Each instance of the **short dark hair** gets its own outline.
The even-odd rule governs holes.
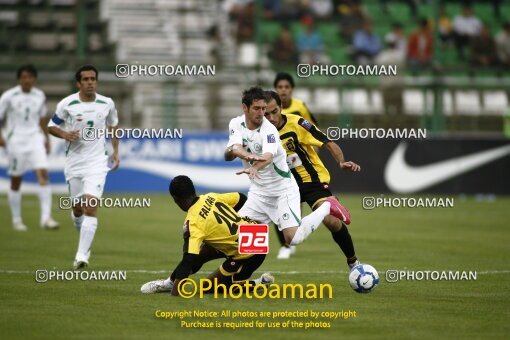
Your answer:
[[[196,196],[196,193],[194,185],[191,179],[183,174],[178,176],[174,177],[169,186],[169,191],[172,196],[178,198],[186,198]]]
[[[253,86],[255,87],[252,87],[247,90],[243,91],[242,99],[242,103],[249,107],[252,105],[253,101],[258,100],[263,100],[267,102],[267,97],[264,90],[257,86]]]
[[[280,97],[275,91],[269,90],[267,92],[266,90],[267,100],[269,102],[274,99],[279,107],[283,106],[282,105],[282,102]]]
[[[86,71],[94,71],[96,75],[96,80],[98,80],[98,70],[94,66],[90,64],[87,64],[82,66],[76,71],[75,76],[75,80],[78,82],[82,81],[81,80],[81,72]]]
[[[37,78],[37,71],[34,65],[30,64],[26,64],[21,66],[20,66],[17,71],[17,79],[18,79],[22,76],[20,75],[24,72],[27,72],[31,74],[36,78]]]
[[[293,78],[289,73],[283,72],[278,72],[276,76],[273,85],[273,86],[275,89],[280,80],[287,80],[290,84],[293,89],[295,86],[295,84]]]

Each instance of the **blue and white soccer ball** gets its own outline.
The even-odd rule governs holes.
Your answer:
[[[359,264],[351,269],[349,276],[349,282],[353,290],[359,293],[369,293],[378,285],[379,281],[379,277],[378,273],[375,268],[370,265],[366,264]]]

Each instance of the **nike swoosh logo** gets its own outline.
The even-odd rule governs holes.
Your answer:
[[[405,160],[405,153],[408,146],[406,142],[401,142],[394,151],[389,158],[385,168],[384,176],[386,184],[392,191],[400,193],[410,193],[422,190],[442,182],[486,164],[510,154],[510,145],[506,145],[492,149],[479,152],[442,161],[427,165],[415,167],[408,165]]]

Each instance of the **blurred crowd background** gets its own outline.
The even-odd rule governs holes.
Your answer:
[[[424,127],[437,134],[510,135],[510,1],[499,0],[471,1],[447,0],[155,0],[0,0],[0,91],[15,85],[15,71],[22,63],[33,63],[40,72],[38,86],[47,94],[49,110],[53,111],[59,99],[74,91],[73,72],[80,64],[93,63],[101,70],[99,92],[116,100],[123,126],[172,127],[203,131],[225,130],[229,120],[240,113],[240,95],[243,88],[257,83],[270,89],[275,74],[281,70],[295,76],[294,96],[304,101],[318,119],[320,127],[336,126],[365,127]],[[133,77],[121,79],[115,76],[115,65],[123,63],[187,65],[216,64],[216,75],[211,77]],[[298,63],[319,64],[363,64],[398,65],[398,77],[359,76],[318,76],[299,78],[295,72]]]

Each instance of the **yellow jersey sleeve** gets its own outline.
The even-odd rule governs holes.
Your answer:
[[[302,117],[309,122],[313,122],[313,124],[317,125],[317,121],[316,121],[315,117],[313,117],[306,105],[303,102],[302,107]]]
[[[231,207],[235,207],[239,202],[240,200],[240,196],[238,192],[232,192],[230,193],[216,194],[217,200],[218,200],[225,203]]]
[[[314,124],[314,125],[318,125],[317,121],[311,112],[310,112],[305,103],[298,99],[292,97],[290,107],[282,109],[282,113],[286,115],[291,114],[299,116]]]
[[[206,236],[203,232],[198,226],[195,221],[190,220],[186,220],[184,227],[184,253],[196,254],[199,255],[202,244]]]
[[[321,147],[325,143],[329,141],[326,135],[310,122],[304,118],[300,118],[298,122],[299,128],[298,126],[299,138],[300,142],[306,145]]]

